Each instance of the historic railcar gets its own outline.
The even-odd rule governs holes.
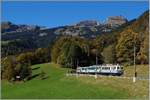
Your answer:
[[[106,74],[119,75],[123,74],[123,67],[118,64],[116,65],[110,64],[107,64],[103,65],[95,65],[84,67],[77,67],[76,71],[77,73],[88,74]]]

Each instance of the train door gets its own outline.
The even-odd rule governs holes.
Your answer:
[[[111,73],[115,73],[116,71],[116,67],[114,66],[112,67],[111,68]]]

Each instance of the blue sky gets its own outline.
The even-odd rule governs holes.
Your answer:
[[[114,16],[121,15],[125,17],[129,20],[136,18],[141,15],[144,11],[148,10],[148,1],[139,2],[137,1],[124,1],[126,2],[121,1],[115,2],[117,1],[109,2],[100,1],[98,2],[54,2],[46,1],[44,2],[40,1],[36,2],[30,1],[22,2],[16,1],[10,2],[6,1],[2,3],[2,21],[10,21],[16,24],[23,24],[38,25],[50,27],[53,27],[65,25],[74,24],[82,20],[96,20],[101,22],[105,20],[109,16]]]

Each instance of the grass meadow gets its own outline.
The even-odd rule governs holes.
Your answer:
[[[148,99],[148,89],[149,83],[148,85],[148,80],[137,80],[135,84],[134,82],[133,84],[132,79],[128,79],[112,77],[98,77],[96,80],[94,77],[86,76],[82,76],[78,77],[74,76],[66,76],[68,69],[64,68],[60,68],[60,66],[52,63],[46,63],[44,64],[33,65],[32,67],[33,71],[33,77],[30,81],[24,82],[17,82],[13,84],[11,84],[4,80],[2,80],[2,88],[1,90],[3,99],[29,99],[27,98],[34,99],[85,99],[125,99],[123,98],[130,99],[136,98],[139,99]],[[138,75],[142,77],[148,77],[148,65],[138,65],[137,67]],[[133,76],[133,66],[127,66],[129,67],[125,67],[124,76]],[[46,73],[46,77],[43,81],[38,76],[41,71],[43,71]]]

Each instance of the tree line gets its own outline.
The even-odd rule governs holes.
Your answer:
[[[48,48],[39,48],[33,52],[28,52],[22,53],[18,55],[14,56],[15,55],[8,56],[2,59],[2,64],[1,62],[2,66],[1,68],[2,72],[1,70],[2,74],[1,72],[2,76],[1,74],[2,79],[5,79],[11,82],[11,81],[20,80],[29,80],[32,76],[32,70],[31,65],[37,64],[50,62],[50,49]]]
[[[29,66],[36,64],[44,63],[49,62],[53,62],[62,65],[62,67],[65,67],[74,69],[79,66],[83,67],[86,66],[97,64],[101,64],[108,63],[115,64],[117,63],[125,65],[131,65],[133,64],[134,54],[134,45],[136,48],[136,63],[139,64],[147,64],[148,62],[148,39],[145,35],[142,40],[140,34],[135,32],[129,28],[122,32],[117,36],[113,33],[109,34],[102,34],[98,37],[95,39],[87,39],[76,36],[60,36],[54,43],[52,47],[44,48],[39,48],[33,52],[30,52],[22,53],[16,56],[8,56],[2,59],[2,78],[9,80],[16,80],[16,76],[20,76],[21,81],[22,80],[26,79],[30,79],[32,72],[32,68]]]

